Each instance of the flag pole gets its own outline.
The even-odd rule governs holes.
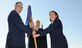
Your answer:
[[[34,41],[35,48],[38,48],[36,40],[36,36],[35,38],[33,35]],[[32,17],[31,15],[30,17],[30,21],[27,22],[30,22],[28,23],[33,22]],[[34,29],[33,28],[33,30],[34,30]]]
[[[30,14],[28,11],[28,15],[31,14],[31,15],[28,21],[29,23],[32,22],[33,22],[32,16],[31,7],[29,4],[28,9],[29,11],[30,9]],[[37,46],[36,37],[33,36],[34,40],[34,42],[35,48],[39,48]],[[33,30],[34,30],[34,29],[33,28]]]
[[[35,48],[39,48],[37,46],[36,37],[34,37]]]

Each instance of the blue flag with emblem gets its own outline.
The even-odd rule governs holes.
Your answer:
[[[28,25],[29,24],[29,20],[32,20],[32,16],[31,7],[29,4],[27,11],[27,16],[26,20],[25,25]]]

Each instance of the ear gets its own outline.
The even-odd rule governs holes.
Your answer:
[[[57,18],[57,15],[56,16]]]

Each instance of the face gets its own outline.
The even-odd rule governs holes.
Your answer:
[[[19,14],[20,13],[21,13],[23,6],[21,3],[18,3],[16,6],[16,8]]]
[[[40,27],[40,21],[36,21],[36,26],[39,27]]]
[[[50,18],[53,22],[57,17],[57,16],[54,12],[50,12],[49,16],[50,14]]]

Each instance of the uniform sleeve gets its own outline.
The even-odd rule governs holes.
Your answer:
[[[23,33],[27,33],[29,35],[33,34],[32,33],[32,29],[30,27],[26,27],[23,23],[21,19],[18,15],[16,15],[12,16],[12,20],[11,18],[13,24],[23,31],[25,32]]]
[[[59,27],[60,22],[58,21],[54,22],[54,23],[49,25],[47,28],[42,30],[43,29],[38,29],[38,31],[41,37],[42,36],[43,36],[47,34],[48,33],[49,33],[53,32],[53,30],[57,29],[58,25]]]

